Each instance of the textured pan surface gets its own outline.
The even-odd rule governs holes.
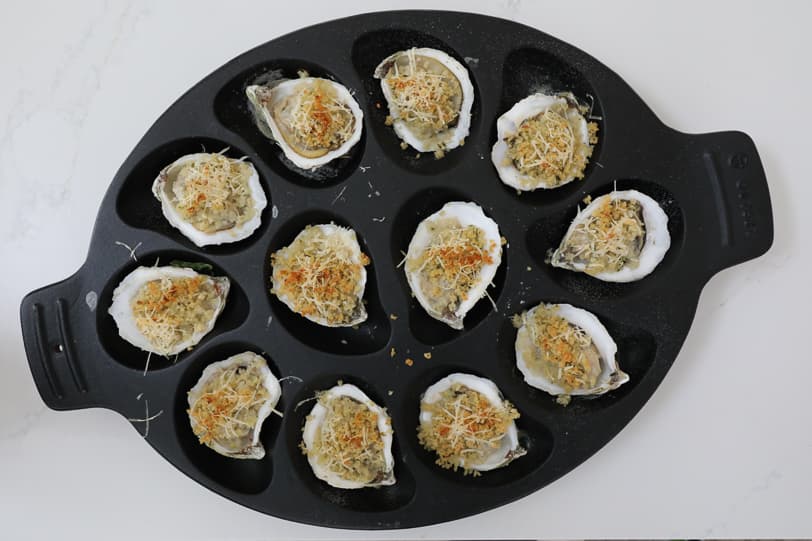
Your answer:
[[[73,277],[29,294],[20,306],[24,340],[33,376],[46,405],[59,410],[104,406],[130,418],[143,417],[146,398],[152,411],[165,410],[150,426],[147,441],[174,465],[205,486],[243,505],[282,518],[333,527],[362,528],[412,527],[450,520],[496,507],[537,490],[579,465],[616,435],[641,408],[665,376],[687,334],[702,287],[715,272],[764,253],[772,243],[772,218],[766,181],[754,143],[739,131],[687,136],[664,126],[619,76],[583,52],[534,29],[513,22],[472,14],[410,11],[361,15],[300,30],[255,48],[218,69],[180,98],[150,129],[116,174],[101,207],[86,263]],[[402,270],[396,268],[419,221],[453,199],[476,201],[498,224],[509,243],[491,292],[498,310],[484,300],[466,317],[466,330],[456,333],[428,316],[410,296]],[[154,357],[144,376],[145,355],[120,339],[107,309],[117,282],[138,264],[151,265],[160,260],[206,261],[233,281],[227,307],[210,336],[172,363]],[[280,150],[255,129],[244,95],[244,87],[273,69],[292,76],[303,67],[315,76],[332,77],[354,91],[365,114],[364,136],[351,154],[316,180],[287,167]],[[520,195],[500,183],[489,158],[497,117],[518,100],[538,89],[573,91],[580,98],[594,98],[593,115],[600,116],[600,139],[584,179],[555,190]],[[514,363],[512,315],[541,301],[570,303],[596,313],[618,343],[618,360],[632,381],[597,400],[575,400],[566,409],[524,383]],[[518,423],[528,455],[504,468],[473,478],[437,468],[416,437],[419,394],[435,380],[457,370],[491,378],[523,414]],[[583,196],[607,194],[616,182],[618,189],[636,188],[655,198],[668,214],[673,247],[653,274],[636,283],[611,284],[542,264],[547,250],[558,243]],[[230,146],[229,156],[249,156],[270,199],[260,229],[249,239],[232,245],[197,249],[166,222],[149,188],[159,169],[184,154],[201,150],[217,151]],[[465,145],[439,160],[400,149],[397,137],[384,123],[386,108],[372,70],[388,54],[416,45],[443,49],[468,67],[476,92],[471,131]],[[371,256],[366,297],[371,317],[357,330],[321,328],[292,313],[268,293],[269,252],[289,243],[305,224],[330,221],[356,229],[363,251]],[[379,489],[340,492],[315,479],[298,447],[307,406],[295,405],[339,380],[355,384],[390,412],[395,430],[396,485]],[[282,420],[273,415],[265,424],[261,440],[269,453],[260,461],[228,460],[196,442],[185,413],[186,393],[209,364],[246,349],[264,353],[277,377],[298,376],[283,383]],[[115,241],[139,246],[135,263]]]

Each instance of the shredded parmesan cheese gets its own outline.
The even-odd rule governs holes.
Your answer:
[[[322,394],[318,401],[327,411],[313,443],[313,449],[308,449],[302,443],[302,451],[321,465],[343,479],[368,484],[381,481],[386,476],[386,465],[384,451],[384,442],[378,426],[378,414],[356,400],[347,396],[338,396],[327,400]]]
[[[289,300],[297,313],[322,319],[331,324],[341,325],[353,321],[363,306],[361,296],[363,292],[362,276],[363,266],[369,264],[369,258],[344,241],[336,234],[325,233],[322,228],[308,226],[290,245],[272,254],[271,259],[273,267],[273,284],[272,293]]]
[[[208,233],[229,229],[246,222],[254,216],[256,211],[248,183],[251,173],[251,165],[241,160],[232,159],[219,154],[202,154],[182,166],[175,177],[167,180],[171,183],[169,187],[174,197],[174,205],[184,219],[198,230]]]
[[[224,448],[236,452],[242,451],[253,443],[253,433],[257,423],[260,409],[270,398],[270,394],[265,386],[261,369],[264,361],[258,356],[246,363],[234,365],[219,371],[205,383],[199,396],[187,411],[193,421],[192,426],[195,434],[203,444],[217,443]]]
[[[642,214],[642,206],[638,201],[631,199],[613,199],[606,197],[592,213],[574,227],[572,233],[565,239],[557,253],[558,259],[570,266],[580,264],[585,266],[584,271],[589,274],[599,274],[605,272],[616,272],[625,267],[636,268],[639,263],[639,257],[645,241],[646,230]]]
[[[497,406],[491,403],[486,396],[459,383],[455,383],[443,392],[436,402],[421,405],[422,410],[431,413],[431,420],[420,424],[418,431],[418,439],[425,448],[437,454],[436,464],[444,468],[457,470],[461,466],[465,474],[479,474],[471,467],[484,463],[501,444],[511,423],[520,416],[518,412],[508,400]]]
[[[455,313],[461,302],[467,299],[470,291],[479,281],[482,268],[494,262],[493,254],[497,247],[496,242],[487,240],[483,229],[473,225],[462,226],[456,218],[434,220],[429,226],[433,237],[430,244],[421,254],[406,260],[406,271],[420,273],[420,285],[423,293],[439,313],[451,315]]]
[[[531,312],[526,312],[520,316],[516,316],[515,325],[524,325],[530,340],[517,344],[529,369],[537,373],[552,383],[563,388],[567,394],[575,390],[594,388],[601,371],[600,355],[589,334],[557,314],[557,308],[540,305]]]
[[[214,317],[220,302],[220,287],[213,281],[204,276],[197,276],[193,278],[164,278],[147,282],[139,290],[132,300],[131,307],[136,326],[159,354],[166,354],[179,344],[186,341],[195,334],[205,331],[211,321]]]

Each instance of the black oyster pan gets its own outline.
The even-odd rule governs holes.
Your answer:
[[[717,271],[764,254],[773,241],[772,215],[766,178],[752,139],[740,132],[684,134],[665,126],[621,78],[586,53],[541,32],[514,22],[474,14],[426,11],[379,12],[325,23],[279,37],[230,61],[188,91],[159,118],[120,167],[101,205],[86,264],[71,278],[28,294],[20,306],[24,340],[33,377],[44,402],[56,411],[102,406],[135,420],[158,412],[145,439],[163,456],[197,482],[240,504],[277,517],[324,526],[367,529],[415,527],[463,517],[510,502],[539,489],[578,466],[615,436],[643,406],[666,375],[688,332],[702,287]],[[496,310],[484,299],[467,315],[464,331],[454,331],[429,317],[410,296],[402,269],[396,268],[419,221],[452,200],[476,201],[498,224],[508,244],[491,292]],[[233,285],[226,308],[213,330],[199,345],[171,362],[154,356],[145,375],[146,355],[122,340],[108,311],[114,286],[135,267],[174,259],[211,263],[214,274],[230,276]],[[597,314],[618,344],[617,358],[631,382],[598,399],[574,399],[566,409],[525,383],[515,367],[511,316],[542,301],[567,302]],[[583,179],[555,190],[518,194],[500,182],[490,160],[497,118],[518,100],[537,90],[570,91],[593,104],[601,136]],[[314,75],[332,78],[354,90],[366,117],[363,136],[350,154],[315,176],[288,167],[279,149],[256,129],[244,93],[245,86],[272,73],[293,76],[302,67]],[[517,423],[529,453],[506,467],[475,478],[438,468],[416,439],[420,392],[439,378],[457,370],[491,378],[522,413]],[[160,169],[182,155],[200,150],[217,151],[229,146],[228,156],[249,156],[270,199],[259,231],[237,244],[198,249],[167,223],[149,189]],[[637,282],[615,285],[543,264],[547,250],[557,245],[584,196],[605,194],[614,188],[639,190],[656,199],[668,215],[672,246],[654,273]],[[464,145],[440,160],[402,148],[392,130],[384,125],[386,106],[372,70],[388,54],[414,46],[439,48],[467,65],[475,90],[471,132]],[[366,295],[370,318],[357,329],[329,329],[307,322],[269,295],[269,253],[289,243],[304,225],[330,221],[353,227],[371,261]],[[296,405],[339,380],[354,383],[390,412],[395,430],[396,485],[344,492],[316,480],[298,446],[308,404]],[[282,419],[272,415],[264,424],[261,438],[268,452],[263,460],[226,459],[196,442],[186,415],[186,394],[208,364],[244,350],[264,353],[277,377],[297,376],[283,383]],[[137,264],[116,241],[139,247]],[[144,434],[146,422],[132,424]]]

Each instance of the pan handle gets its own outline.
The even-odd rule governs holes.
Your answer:
[[[742,132],[728,131],[691,137],[700,157],[712,195],[712,208],[708,216],[716,216],[704,223],[706,259],[710,276],[726,268],[760,256],[769,249],[773,241],[773,217],[767,180],[758,152],[752,139]]]
[[[21,303],[20,313],[24,345],[31,372],[37,388],[47,406],[56,410],[65,410],[95,407],[107,407],[99,376],[100,366],[94,361],[104,358],[97,341],[79,337],[96,337],[95,314],[98,293],[84,290],[81,272],[65,280],[45,287],[28,294]]]

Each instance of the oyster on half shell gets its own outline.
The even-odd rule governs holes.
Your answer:
[[[602,323],[592,313],[568,304],[546,304],[542,303],[516,317],[515,323],[519,326],[515,343],[516,364],[528,385],[542,390],[554,396],[588,396],[601,395],[629,381],[628,375],[621,371],[615,357],[617,346]]]
[[[165,356],[175,355],[198,344],[202,338],[212,330],[219,315],[224,309],[231,282],[225,277],[213,277],[198,273],[190,268],[169,267],[139,267],[126,276],[113,292],[113,299],[109,311],[117,325],[120,336],[129,343],[145,351]]]
[[[612,191],[595,199],[584,209],[579,212],[569,227],[559,246],[549,257],[552,266],[585,273],[600,280],[610,282],[629,282],[638,280],[650,274],[663,259],[670,246],[671,241],[668,226],[668,217],[658,203],[650,197],[636,190]]]
[[[163,214],[172,225],[199,247],[235,242],[247,238],[260,226],[262,210],[267,206],[267,199],[254,166],[247,160],[230,158],[221,153],[196,153],[183,156],[164,168],[153,183],[152,192],[161,203]]]
[[[348,153],[361,137],[363,126],[363,112],[349,90],[338,82],[322,78],[306,76],[296,79],[281,79],[262,85],[251,85],[246,88],[246,94],[258,118],[268,129],[288,160],[301,169],[314,170]]]
[[[250,351],[246,351],[211,364],[205,368],[199,380],[188,392],[188,413],[192,429],[200,442],[220,454],[231,458],[246,459],[262,459],[265,455],[265,450],[260,440],[262,424],[274,410],[281,395],[281,385],[269,368],[267,362],[262,356]]]
[[[471,202],[449,202],[419,224],[409,245],[405,261],[405,271],[408,283],[414,296],[430,316],[444,322],[454,329],[462,329],[464,317],[487,292],[487,288],[491,283],[501,262],[502,252],[502,241],[497,223],[485,215],[481,207]]]
[[[382,91],[388,105],[389,113],[387,123],[391,123],[397,136],[406,144],[420,152],[435,152],[436,157],[442,157],[443,153],[462,145],[470,130],[474,91],[467,69],[459,62],[443,51],[430,48],[414,48],[394,53],[382,61],[374,71],[375,78],[380,79]]]
[[[392,452],[393,431],[388,413],[356,386],[349,384],[339,384],[317,395],[317,402],[306,419],[303,429],[302,449],[316,477],[335,487],[343,489],[355,489],[391,485],[396,482],[394,474],[394,458]]]
[[[519,413],[510,403],[504,399],[496,385],[488,379],[464,373],[453,373],[428,387],[421,398],[418,435],[420,443],[427,449],[437,454],[437,464],[445,468],[462,468],[466,473],[487,471],[500,468],[527,453],[520,445],[515,419],[519,418]]]

